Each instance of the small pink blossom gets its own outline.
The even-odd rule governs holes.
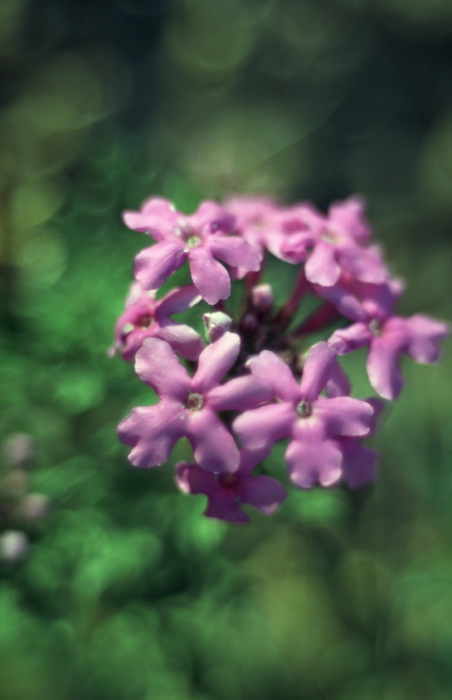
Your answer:
[[[221,299],[227,299],[231,291],[230,275],[218,260],[232,267],[241,267],[248,271],[257,271],[260,267],[262,256],[259,250],[252,247],[241,236],[233,235],[235,228],[235,217],[217,204],[209,201],[204,202],[193,215],[185,215],[177,212],[169,201],[159,198],[153,198],[145,202],[140,212],[124,212],[124,222],[128,227],[146,233],[156,241],[155,245],[145,249],[138,254],[135,260],[135,277],[147,289],[157,289],[188,259],[193,282],[203,299],[210,304],[215,304]]]
[[[377,393],[384,398],[392,400],[398,396],[404,384],[400,368],[401,354],[409,355],[415,362],[429,364],[437,362],[440,356],[440,343],[449,333],[448,325],[421,313],[408,318],[398,316],[380,317],[368,317],[365,322],[359,322],[334,332],[329,341],[340,356],[360,347],[368,347],[367,370],[370,383]]]
[[[186,311],[197,303],[201,298],[196,288],[192,285],[175,289],[161,299],[157,300],[155,291],[148,291],[138,282],[133,282],[126,301],[126,310],[119,318],[116,325],[116,342],[111,352],[120,352],[124,360],[133,360],[144,340],[149,337],[156,337],[168,342],[175,351],[183,357],[190,360],[197,360],[203,348],[203,342],[199,334],[190,327],[170,320],[172,315]]]
[[[129,459],[134,466],[153,467],[166,462],[175,443],[182,437],[187,437],[193,448],[195,460],[201,467],[215,473],[236,471],[239,465],[240,455],[232,435],[218,415],[220,410],[238,410],[255,406],[263,401],[268,392],[255,377],[250,375],[233,379],[223,385],[219,383],[237,359],[240,348],[240,340],[237,334],[227,332],[216,341],[204,349],[200,355],[196,374],[191,379],[167,342],[156,338],[148,338],[137,353],[135,367],[139,378],[153,388],[160,398],[160,402],[153,406],[134,408],[131,413],[118,427],[118,436],[123,443],[132,447]]]
[[[293,483],[303,488],[309,488],[317,482],[327,487],[341,478],[342,454],[336,439],[343,436],[350,437],[364,436],[370,432],[374,410],[369,403],[346,396],[322,397],[320,393],[336,373],[336,352],[324,342],[320,342],[311,349],[304,367],[301,383],[298,384],[288,366],[272,352],[264,351],[248,362],[252,375],[268,383],[277,402],[246,411],[233,421],[233,427],[247,449],[268,448],[278,440],[288,437],[292,438],[286,451],[286,461]]]
[[[231,522],[249,522],[249,516],[243,512],[242,505],[250,505],[267,515],[272,514],[287,496],[286,490],[278,481],[267,475],[252,476],[252,471],[268,454],[267,450],[251,451],[243,449],[240,452],[240,464],[238,470],[231,474],[213,474],[201,468],[195,464],[179,463],[176,467],[176,482],[180,489],[186,493],[193,494],[205,494],[208,498],[208,505],[204,515],[210,517]]]

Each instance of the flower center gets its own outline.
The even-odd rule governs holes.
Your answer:
[[[381,335],[382,330],[380,322],[376,319],[372,319],[369,323],[368,325],[369,329],[374,336],[377,337]]]
[[[227,473],[229,474],[222,474],[219,476],[219,480],[222,484],[223,485],[227,487],[231,487],[235,486],[238,482],[239,478],[237,474],[235,473],[231,473],[233,474]]]
[[[142,329],[147,329],[153,324],[154,320],[152,315],[150,314],[145,314],[139,318],[136,326]]]
[[[296,407],[296,411],[299,417],[302,418],[308,418],[312,413],[312,406],[308,401],[304,400],[303,400],[298,403]]]
[[[182,224],[184,225],[174,227],[173,232],[178,236],[184,241],[187,247],[197,247],[202,241],[201,237],[197,233],[191,226],[187,224]]]
[[[204,402],[204,398],[201,394],[195,393],[190,393],[187,399],[187,408],[193,411],[200,410],[203,406]]]

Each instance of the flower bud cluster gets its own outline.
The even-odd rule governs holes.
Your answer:
[[[17,433],[10,436],[3,444],[3,457],[0,472],[0,561],[9,564],[17,563],[25,556],[29,547],[28,535],[23,530],[29,531],[46,514],[48,507],[48,498],[40,493],[28,493],[29,476],[26,470],[33,461],[34,453],[33,439],[27,434]]]
[[[337,357],[366,346],[368,380],[380,398],[395,400],[403,386],[399,360],[404,353],[419,363],[434,363],[439,358],[439,343],[449,333],[446,324],[419,313],[406,319],[396,314],[396,304],[404,289],[401,281],[392,277],[364,215],[364,203],[356,196],[332,205],[326,215],[307,202],[285,207],[269,199],[233,197],[222,205],[206,200],[192,216],[179,213],[165,198],[149,198],[138,212],[125,212],[124,221],[129,228],[144,233],[155,241],[135,258],[135,279],[117,324],[114,350],[126,360],[135,360],[136,373],[160,398],[156,405],[135,408],[117,429],[120,440],[131,448],[129,460],[136,467],[153,467],[166,463],[177,440],[187,438],[193,450],[193,462],[176,464],[176,483],[183,492],[208,496],[206,515],[233,522],[249,520],[241,505],[251,505],[266,514],[272,513],[287,495],[283,485],[260,471],[276,442],[287,440],[285,459],[291,482],[299,488],[328,487],[342,482],[355,489],[374,480],[378,453],[362,442],[374,434],[383,401],[375,396],[365,401],[351,397],[350,383]],[[280,309],[275,305],[272,287],[264,278],[271,255],[296,269],[293,291]],[[193,307],[198,308],[206,328],[206,343],[196,330],[172,317]],[[189,268],[192,283],[159,296],[159,288],[183,265]],[[232,285],[241,285],[243,302],[240,312],[234,316],[228,306]],[[307,296],[317,301],[313,311],[300,321],[298,309]],[[312,334],[324,339],[312,345]]]

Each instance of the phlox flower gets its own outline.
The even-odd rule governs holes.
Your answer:
[[[235,217],[213,201],[204,201],[193,215],[184,215],[176,210],[170,201],[160,198],[152,198],[146,201],[139,212],[125,212],[123,218],[127,227],[146,233],[155,240],[156,244],[140,252],[135,259],[135,278],[147,289],[157,289],[178,269],[188,260],[193,283],[204,300],[211,305],[229,297],[231,290],[230,275],[219,261],[233,267],[241,267],[248,271],[255,271],[259,269],[262,257],[260,251],[252,247],[241,236],[234,235]]]
[[[369,347],[366,365],[370,383],[377,393],[384,398],[392,400],[399,395],[404,383],[400,368],[401,355],[406,354],[418,363],[429,364],[437,362],[440,356],[440,343],[448,334],[449,330],[446,324],[423,314],[416,314],[408,318],[392,315],[386,316],[380,315],[368,316],[366,320],[335,331],[328,341],[340,356],[361,347]]]
[[[190,360],[197,360],[204,346],[202,339],[196,331],[187,325],[174,322],[170,316],[187,310],[196,304],[201,298],[195,287],[191,285],[175,289],[161,299],[157,300],[155,291],[148,291],[138,282],[134,282],[131,287],[125,303],[126,309],[117,321],[115,333],[116,341],[111,353],[120,352],[124,360],[133,360],[144,339],[150,337],[156,337],[168,342],[175,351],[183,357]]]
[[[240,455],[232,435],[218,415],[218,411],[247,409],[257,405],[263,401],[268,392],[258,379],[250,375],[233,379],[223,385],[219,383],[237,359],[240,348],[240,340],[238,334],[227,332],[215,342],[205,348],[200,354],[196,374],[191,378],[167,342],[156,338],[147,338],[137,353],[135,367],[139,378],[155,390],[161,400],[157,405],[134,408],[131,413],[118,427],[118,434],[121,441],[132,448],[128,458],[134,466],[145,467],[157,466],[167,461],[174,445],[180,438],[187,437],[193,448],[195,460],[200,467],[214,473],[235,472],[239,466]]]
[[[328,216],[323,215],[312,207],[306,207],[303,215],[306,226],[306,230],[294,233],[283,242],[281,251],[285,259],[294,263],[305,262],[305,272],[307,280],[311,283],[326,287],[331,287],[337,284],[343,271],[355,279],[374,284],[384,283],[388,275],[379,247],[375,245],[368,245],[371,232],[363,217],[364,203],[358,198],[352,197],[346,200],[332,204],[329,209]]]
[[[183,492],[190,494],[205,494],[208,498],[208,504],[205,512],[206,516],[232,522],[248,522],[250,517],[242,510],[242,505],[250,505],[267,515],[272,514],[287,496],[286,490],[280,483],[270,476],[262,475],[252,476],[252,470],[270,454],[268,450],[253,451],[242,449],[240,453],[240,466],[233,474],[213,474],[195,464],[191,464],[183,462],[176,465],[176,483]]]
[[[300,385],[296,380],[289,368],[275,353],[265,350],[248,362],[252,376],[266,380],[271,386],[275,402],[246,411],[234,420],[233,427],[247,449],[268,448],[278,440],[291,437],[285,456],[292,482],[301,488],[309,488],[317,482],[326,487],[339,480],[342,474],[343,455],[337,440],[341,437],[361,437],[370,432],[374,410],[369,403],[346,396],[324,397],[319,395],[335,373],[337,361],[335,352],[326,342],[320,342],[311,349],[304,366]]]

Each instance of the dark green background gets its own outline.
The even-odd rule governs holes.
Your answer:
[[[270,192],[289,202],[308,198],[324,209],[330,201],[361,192],[394,272],[408,280],[401,311],[451,318],[452,112],[452,3],[448,0],[227,0],[145,1],[3,0],[0,9],[1,102],[0,107],[0,240],[2,335],[0,350],[2,438],[18,431],[31,433],[38,445],[31,487],[50,496],[53,507],[43,526],[29,534],[34,543],[27,561],[16,567],[2,566],[0,589],[0,683],[2,700],[266,700],[274,697],[313,700],[447,700],[452,696],[451,401],[451,353],[434,369],[403,363],[407,384],[400,400],[388,407],[374,442],[382,454],[378,483],[367,491],[294,491],[278,513],[267,519],[257,514],[246,528],[203,519],[203,497],[188,499],[175,490],[171,466],[157,470],[133,470],[115,436],[116,425],[132,406],[151,402],[151,391],[137,380],[130,365],[105,356],[131,275],[133,255],[144,246],[144,238],[121,225],[120,213],[153,193],[167,196],[188,212],[204,197],[224,197],[231,192]],[[359,396],[368,395],[362,354],[346,358]],[[281,449],[269,465],[284,479]]]

